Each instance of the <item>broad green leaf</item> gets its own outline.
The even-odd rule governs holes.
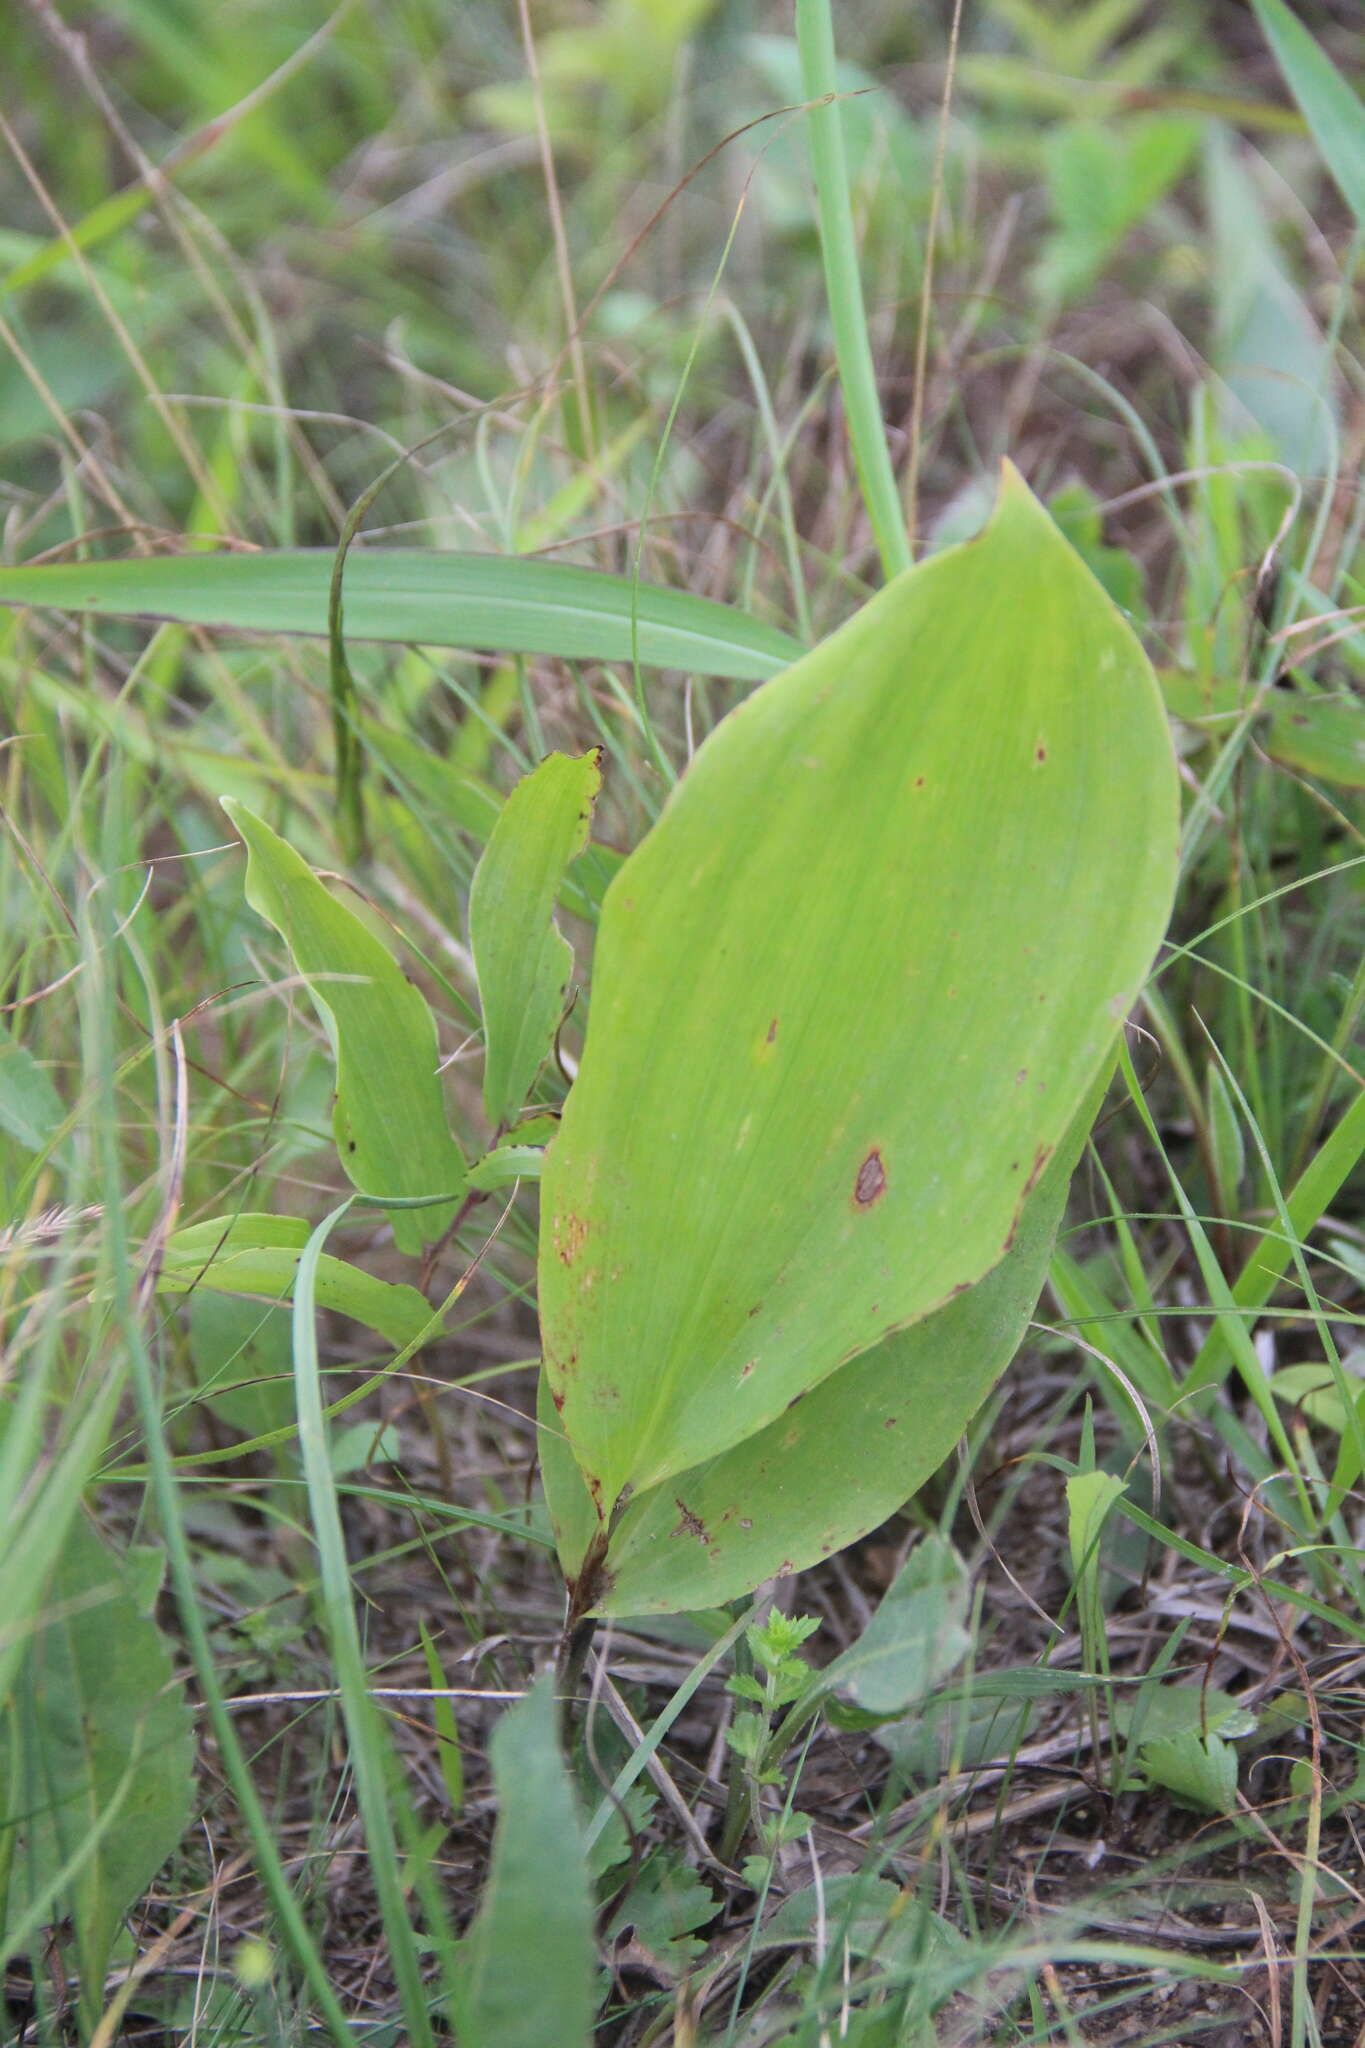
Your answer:
[[[544,1169],[539,1295],[548,1388],[604,1525],[622,1502],[754,1436],[845,1362],[965,1292],[1010,1249],[1026,1200],[1062,1141],[1146,973],[1168,916],[1175,875],[1178,787],[1155,677],[1124,622],[1015,473],[1007,468],[997,509],[983,536],[906,571],[830,640],[736,710],[706,740],[655,827],[613,880],[603,908],[585,1053]]]
[[[1043,1285],[1070,1178],[1099,1102],[1096,1089],[1024,1208],[1013,1246],[1003,1260],[963,1296],[830,1375],[771,1424],[710,1462],[635,1497],[622,1512],[603,1562],[595,1612],[617,1616],[698,1609],[740,1597],[762,1580],[808,1567],[858,1539],[899,1509],[949,1455],[968,1422],[1014,1354]],[[547,1376],[542,1373],[540,1400],[542,1476],[565,1576],[575,1580],[598,1531],[596,1515],[553,1408]]]
[[[1215,328],[1213,357],[1227,394],[1225,431],[1234,435],[1251,423],[1267,437],[1273,453],[1301,477],[1315,477],[1327,467],[1337,440],[1332,351],[1295,280],[1287,273],[1247,161],[1216,124],[1208,132],[1206,156],[1208,206],[1213,239]]]
[[[86,2026],[102,2010],[105,1972],[121,1919],[176,1847],[190,1819],[194,1747],[192,1719],[166,1643],[137,1596],[146,1574],[128,1572],[81,1517],[73,1525],[44,1600],[48,1618],[33,1643],[25,1685],[17,1691],[9,1712],[19,1715],[17,1744],[11,1744],[11,1726],[0,1720],[0,1814],[18,1826],[11,1910],[37,1904],[64,1867],[69,1871],[60,1889],[75,1932]],[[3,1761],[17,1754],[23,1761],[17,1781],[4,1782]]]
[[[305,1219],[250,1212],[210,1220],[176,1230],[165,1247],[157,1282],[162,1292],[185,1293],[206,1289],[227,1295],[251,1295],[270,1303],[291,1301],[299,1259],[311,1233]],[[432,1308],[414,1287],[383,1281],[339,1258],[324,1253],[317,1264],[316,1296],[319,1306],[346,1315],[378,1333],[397,1350],[413,1344],[432,1323]]]
[[[466,2022],[460,2038],[474,2048],[587,2048],[594,2007],[593,1907],[587,1875],[583,1830],[569,1779],[558,1750],[554,1692],[548,1674],[495,1725],[490,1750],[498,1813],[488,1882],[465,1948],[468,1971]]]
[[[819,1943],[822,1953],[841,1953],[844,1942],[854,1957],[874,1957],[885,1969],[923,1969],[929,1949],[941,1944],[950,1952],[964,1948],[964,1938],[944,1919],[928,1910],[915,1895],[888,1881],[859,1872],[838,1872],[824,1876],[820,1885],[788,1895],[763,1925],[755,1945],[758,1950]]]
[[[1146,1684],[1134,1694],[1119,1693],[1112,1704],[1112,1717],[1121,1734],[1133,1734],[1140,1743],[1186,1734],[1216,1734],[1230,1741],[1255,1733],[1257,1716],[1226,1691],[1200,1684]]]
[[[1264,743],[1268,756],[1292,769],[1347,788],[1365,789],[1365,703],[1351,694],[1306,693],[1274,691]]]
[[[327,1028],[337,1071],[334,1128],[340,1159],[354,1186],[371,1195],[413,1198],[460,1192],[464,1181],[464,1159],[448,1128],[439,1073],[436,1029],[429,1007],[388,950],[356,914],[337,901],[296,852],[242,804],[226,798],[222,804],[248,848],[246,899],[282,936]],[[399,1248],[412,1253],[441,1235],[456,1213],[453,1202],[422,1210],[393,1212],[392,1227]]]
[[[798,642],[734,609],[703,598],[564,563],[525,557],[355,549],[347,556],[343,592],[346,639],[558,656],[567,659],[631,662],[752,681],[769,676],[802,653]],[[0,569],[0,603],[121,617],[144,617],[253,633],[295,633],[326,639],[333,550],[201,554]]]
[[[197,1397],[244,1437],[253,1439],[290,1426],[296,1416],[292,1375],[290,1318],[287,1307],[239,1297],[196,1285],[188,1300],[188,1337]]]
[[[0,1028],[0,1130],[30,1153],[40,1152],[51,1142],[67,1113],[46,1071],[26,1048]]]
[[[1305,1414],[1313,1421],[1343,1436],[1348,1426],[1347,1403],[1349,1399],[1365,1424],[1365,1351],[1358,1350],[1345,1356],[1339,1373],[1325,1360],[1281,1367],[1273,1375],[1270,1384],[1277,1398]]]
[[[484,1103],[490,1122],[501,1132],[521,1108],[550,1049],[564,1009],[573,962],[572,948],[555,926],[554,909],[568,864],[587,846],[593,807],[602,781],[602,750],[594,749],[579,758],[553,753],[515,787],[501,811],[473,879],[469,904],[469,934],[478,980],[485,1038]]]
[[[922,1538],[884,1596],[858,1642],[823,1669],[820,1681],[866,1713],[900,1714],[924,1698],[963,1661],[972,1643],[966,1625],[970,1585],[966,1566],[948,1539],[932,1532]]]
[[[1365,106],[1284,0],[1252,0],[1253,7],[1282,73],[1306,121],[1326,165],[1361,227],[1365,229]]]

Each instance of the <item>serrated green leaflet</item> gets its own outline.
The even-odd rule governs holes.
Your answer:
[[[246,843],[249,854],[245,895],[249,903],[282,936],[326,1026],[337,1066],[335,1132],[340,1159],[354,1186],[371,1195],[414,1198],[458,1192],[464,1180],[464,1159],[448,1129],[438,1069],[437,1033],[429,1007],[386,948],[356,914],[337,901],[297,853],[242,804],[225,798],[222,805]],[[454,1216],[453,1204],[392,1215],[393,1236],[401,1249],[414,1253],[439,1236]]]
[[[515,787],[499,814],[472,883],[469,907],[470,944],[477,972],[485,1038],[484,1099],[489,1121],[501,1132],[523,1104],[552,1044],[566,1000],[573,951],[554,923],[554,909],[569,862],[586,848],[593,806],[603,778],[600,748],[578,758],[553,753]]]
[[[524,557],[354,549],[346,559],[343,593],[346,638],[662,666],[751,681],[768,677],[801,654],[799,643],[739,611],[696,596],[569,564]],[[124,617],[145,617],[254,633],[291,633],[326,638],[332,550],[205,554],[0,569],[0,603]]]
[[[1177,809],[1175,766],[1155,678],[1128,627],[1015,473],[1009,470],[985,534],[900,576],[835,636],[741,706],[706,741],[655,828],[615,878],[604,903],[585,1056],[544,1169],[540,1293],[546,1372],[557,1412],[604,1527],[625,1501],[751,1438],[843,1364],[967,1290],[1006,1255],[1032,1191],[1103,1064],[1164,931],[1175,880]]]

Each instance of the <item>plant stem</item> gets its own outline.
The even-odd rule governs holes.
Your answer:
[[[911,554],[881,411],[858,266],[857,245],[835,71],[835,50],[829,0],[797,0],[795,18],[804,94],[813,104],[807,111],[810,151],[816,187],[820,241],[838,372],[858,481],[887,579],[911,565]]]
[[[561,1639],[556,1665],[555,1689],[559,1703],[561,1742],[567,1755],[570,1748],[573,1730],[573,1707],[586,1667],[588,1657],[597,1628],[597,1619],[590,1615],[568,1623]]]

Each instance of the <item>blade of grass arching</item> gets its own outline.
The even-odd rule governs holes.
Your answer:
[[[1335,1517],[1341,1505],[1343,1491],[1365,1468],[1365,1430],[1355,1397],[1359,1391],[1346,1374],[1330,1328],[1330,1310],[1322,1305],[1289,1211],[1270,1152],[1242,1088],[1217,1045],[1210,1039],[1211,1049],[1259,1155],[1266,1184],[1271,1193],[1282,1236],[1287,1245],[1307,1307],[1344,1410],[1344,1423],[1340,1457],[1332,1488],[1334,1499],[1328,1510]],[[1365,1612],[1359,1570],[1351,1574],[1361,1611]],[[1340,1526],[1335,1530],[1339,1541],[1350,1546],[1350,1532]]]
[[[1277,1231],[1266,1231],[1255,1244],[1231,1290],[1231,1302],[1242,1318],[1266,1305],[1289,1265],[1295,1245],[1304,1241],[1321,1219],[1365,1151],[1365,1093],[1358,1094],[1286,1197],[1285,1206],[1291,1233],[1287,1239]],[[1186,1394],[1197,1394],[1220,1383],[1233,1363],[1226,1330],[1221,1322],[1216,1322],[1201,1346],[1183,1384]]]
[[[748,1605],[720,1638],[699,1660],[654,1721],[644,1740],[626,1761],[586,1828],[584,1838],[585,1850],[590,1853],[604,1830],[621,1811],[621,1802],[654,1756],[668,1731],[692,1699],[706,1678],[728,1655],[758,1611],[756,1606]]]
[[[1365,106],[1284,0],[1252,0],[1254,10],[1280,69],[1304,117],[1326,165],[1361,226],[1365,228]]]
[[[799,635],[808,645],[815,638],[800,557],[799,540],[786,464],[789,444],[784,446],[777,424],[768,383],[750,329],[736,306],[729,299],[719,302],[719,310],[734,335],[754,398],[770,465],[771,493],[776,499],[781,534]],[[755,540],[760,535],[769,492],[765,492],[753,525]],[[756,547],[751,552],[751,563],[745,582],[750,583],[758,551]]]
[[[856,471],[886,578],[910,566],[911,553],[884,425],[858,267],[858,249],[837,85],[834,38],[829,0],[797,0],[795,19],[804,90],[811,103],[806,115],[816,190],[820,241],[839,378]]]
[[[630,663],[637,645],[640,663],[759,682],[789,665],[805,650],[786,635],[715,601],[618,575],[540,559],[391,549],[352,549],[346,559],[344,589],[346,639]],[[250,633],[298,633],[325,640],[335,552],[328,549],[226,553],[0,569],[0,603],[127,618],[154,618]]]
[[[1318,1519],[1277,1404],[1239,1309],[1202,1224],[1165,1149],[1134,1069],[1126,1043],[1120,1046],[1120,1066],[1132,1100],[1157,1156],[1161,1159],[1178,1206],[1209,1297],[1216,1327],[1223,1331],[1233,1359],[1295,1488],[1305,1531],[1316,1532]],[[1191,1402],[1190,1374],[1182,1382],[1182,1396],[1188,1405],[1204,1405]]]
[[[408,2038],[415,2048],[434,2048],[434,2037],[415,1936],[401,1879],[394,1822],[388,1794],[388,1742],[370,1697],[324,1416],[316,1336],[316,1283],[318,1263],[331,1230],[351,1209],[349,1199],[331,1212],[314,1230],[300,1259],[293,1304],[293,1345],[299,1445],[318,1557],[323,1607],[346,1727],[358,1805]]]
[[[1348,1048],[1358,1041],[1362,1017],[1365,1013],[1365,955],[1362,955],[1342,1006],[1340,1018],[1331,1040],[1331,1057],[1325,1057],[1301,1120],[1299,1137],[1289,1177],[1294,1178],[1303,1166],[1334,1086],[1339,1078]]]

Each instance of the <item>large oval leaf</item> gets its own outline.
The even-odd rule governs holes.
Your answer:
[[[943,1462],[1015,1352],[1043,1286],[1071,1175],[1098,1104],[1095,1090],[1024,1207],[1014,1244],[1005,1258],[964,1295],[831,1374],[770,1424],[718,1457],[632,1498],[614,1527],[604,1555],[591,1498],[560,1429],[543,1374],[540,1404],[542,1476],[561,1561],[576,1609],[616,1617],[712,1607],[742,1596],[763,1580],[807,1568],[860,1538],[896,1511]]]
[[[1170,909],[1176,859],[1178,785],[1156,680],[1128,626],[1011,470],[984,535],[901,575],[828,642],[755,694],[717,728],[605,899],[583,1065],[545,1163],[539,1285],[546,1373],[560,1419],[604,1524],[624,1499],[718,1455],[763,1428],[839,1366],[971,1287],[1009,1249],[1024,1202],[1065,1133],[1148,969]]]

